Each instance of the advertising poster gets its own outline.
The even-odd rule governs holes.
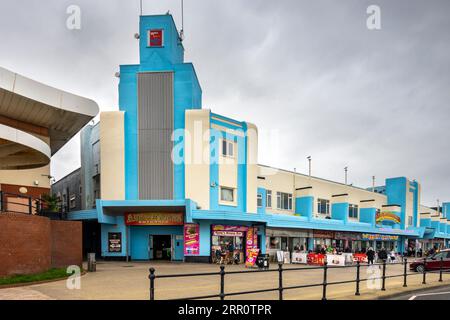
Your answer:
[[[307,253],[301,252],[295,252],[293,253],[292,254],[292,263],[305,264],[307,264]]]
[[[137,226],[142,225],[140,226],[161,225],[184,225],[184,220],[183,213],[174,212],[176,213],[169,212],[150,212],[146,213],[125,213],[125,224],[131,226]]]
[[[326,256],[326,260],[329,266],[345,266],[345,262],[346,260],[345,256],[341,255],[337,255],[327,254]]]
[[[184,227],[184,255],[189,256],[194,255],[198,255],[199,253],[200,242],[199,239],[199,225],[197,224],[185,224]]]
[[[325,259],[325,255],[323,254],[319,254],[311,253],[307,255],[308,264],[315,265],[324,265]]]
[[[355,254],[357,253],[353,254],[353,258],[355,262],[357,261],[361,262],[365,262],[369,261],[367,259],[367,255],[365,254]]]
[[[249,253],[249,250],[257,248],[257,228],[249,227],[251,228],[248,228],[246,236],[246,254],[248,257]]]
[[[251,267],[255,265],[257,257],[259,253],[259,249],[249,249],[248,252],[245,264],[246,267]]]
[[[108,252],[114,252],[118,253],[122,252],[122,248],[121,237],[122,237],[120,232],[112,232],[108,233]]]

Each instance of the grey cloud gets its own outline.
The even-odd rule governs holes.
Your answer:
[[[359,186],[371,186],[371,175],[376,175],[378,184],[386,177],[405,175],[422,183],[424,204],[434,204],[436,198],[450,200],[449,138],[448,134],[450,90],[450,22],[448,18],[450,4],[447,0],[425,1],[350,0],[344,1],[321,0],[305,1],[185,0],[185,60],[194,62],[203,90],[205,107],[219,113],[255,123],[261,131],[276,130],[280,139],[276,147],[265,134],[260,140],[260,163],[307,172],[306,155],[313,156],[313,174],[330,179],[343,181],[343,167],[348,164],[350,181]],[[0,5],[0,35],[2,39],[0,54],[1,65],[57,87],[94,98],[104,111],[117,108],[117,79],[113,76],[119,64],[138,62],[137,42],[133,37],[138,27],[138,1],[103,0],[99,1],[3,1]],[[78,165],[73,159],[80,156],[73,143],[55,155],[53,173],[59,178]],[[171,12],[180,28],[181,24],[179,1],[144,1],[144,14]],[[82,30],[70,31],[65,28],[65,8],[70,4],[78,4],[82,10]],[[374,3],[381,7],[382,30],[370,31],[366,28],[366,7]]]

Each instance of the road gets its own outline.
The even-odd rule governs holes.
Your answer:
[[[420,290],[406,294],[400,295],[390,299],[393,300],[450,300],[450,286],[443,286],[445,287],[441,287],[433,289],[424,290]]]

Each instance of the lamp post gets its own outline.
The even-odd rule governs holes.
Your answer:
[[[375,190],[375,176],[372,176],[372,192],[376,191]]]
[[[309,163],[309,175],[311,178],[311,156],[308,156],[307,159]]]
[[[347,175],[348,169],[347,165],[344,169],[345,173],[345,183],[347,186],[347,179],[348,173]]]

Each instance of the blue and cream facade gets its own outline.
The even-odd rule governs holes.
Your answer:
[[[245,230],[253,230],[256,234],[254,241],[262,252],[276,251],[274,238],[302,239],[302,244],[311,249],[325,241],[327,235],[344,238],[346,246],[350,245],[353,236],[354,246],[370,245],[370,241],[389,239],[399,251],[404,251],[408,240],[422,239],[432,228],[439,237],[449,239],[446,204],[438,220],[433,216],[428,219],[420,204],[420,184],[403,177],[387,179],[385,186],[367,190],[293,172],[258,165],[258,132],[254,124],[220,115],[202,107],[202,91],[193,64],[184,62],[184,48],[171,15],[140,16],[140,64],[120,66],[119,111],[103,112],[100,116],[100,182],[101,198],[97,199],[95,208],[72,215],[73,219],[97,219],[101,226],[102,256],[140,260],[159,258],[155,254],[156,243],[170,251],[170,260],[209,261],[220,236],[231,238],[233,233],[245,239]],[[186,224],[198,226],[199,250],[195,255],[184,253],[184,228]],[[139,225],[127,220],[130,215],[154,217]],[[182,215],[182,222],[164,218],[172,215]]]

